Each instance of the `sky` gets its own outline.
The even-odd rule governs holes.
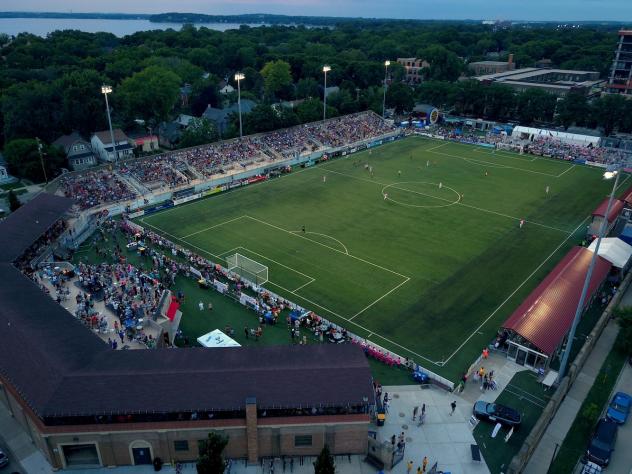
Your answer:
[[[632,22],[632,0],[271,0],[109,0],[102,2],[91,0],[0,0],[0,11],[30,11],[148,13],[176,12],[192,12],[213,14],[269,13],[312,16],[316,15],[329,16],[432,19],[554,20],[611,20]]]

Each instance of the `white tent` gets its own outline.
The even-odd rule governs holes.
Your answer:
[[[516,126],[512,132],[512,138],[533,140],[539,137],[549,137],[557,139],[565,143],[582,146],[599,146],[600,137],[598,137],[587,135],[583,135],[566,132],[522,126]]]
[[[239,346],[241,345],[218,329],[217,329],[197,338],[198,343],[203,346],[209,348],[241,347]]]
[[[625,268],[629,261],[632,254],[632,247],[619,238],[603,238],[599,250],[599,255],[610,262],[614,266],[618,268]],[[595,239],[590,245],[588,249],[593,253],[596,247],[597,240]]]

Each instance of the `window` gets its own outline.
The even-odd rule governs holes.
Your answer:
[[[296,435],[294,441],[294,446],[297,447],[311,447],[312,445],[312,435]]]
[[[177,440],[175,441],[174,442],[174,449],[176,452],[181,451],[188,451],[189,449],[189,444],[187,440]]]

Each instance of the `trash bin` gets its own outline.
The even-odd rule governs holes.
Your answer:
[[[377,421],[376,425],[379,426],[384,426],[385,421],[386,417],[384,413],[378,413],[377,416]]]

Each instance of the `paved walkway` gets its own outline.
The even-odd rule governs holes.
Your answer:
[[[476,444],[469,425],[472,402],[437,388],[422,389],[419,385],[383,387],[391,400],[386,422],[383,427],[370,426],[370,430],[376,431],[379,441],[388,441],[393,434],[405,433],[406,445],[404,458],[391,472],[395,474],[406,474],[406,464],[410,459],[414,464],[414,473],[425,455],[429,458],[429,468],[436,462],[439,470],[461,474],[490,474],[485,462],[480,463],[471,461],[470,444]],[[0,403],[0,437],[4,438],[11,451],[10,455],[23,466],[22,472],[29,474],[45,474],[53,472],[44,457],[35,447],[14,419],[10,417],[4,406]],[[336,457],[337,472],[341,474],[375,474],[378,470],[364,462],[364,456]],[[275,473],[288,472],[299,474],[312,474],[314,457],[305,459],[302,467],[296,458],[292,471],[288,461],[285,472],[280,459],[275,462]],[[113,470],[107,468],[84,470],[88,474],[111,473],[111,472],[137,474],[154,472],[152,466],[128,466]],[[264,470],[259,466],[246,466],[242,460],[232,465],[231,474],[262,474]],[[426,422],[421,426],[412,421],[413,408],[426,403]],[[186,464],[183,473],[194,473],[195,469],[194,464]],[[456,399],[457,407],[454,414],[450,415],[450,403]],[[171,466],[165,466],[161,472],[171,473],[176,472]],[[72,470],[73,474],[84,472],[83,470]],[[265,473],[270,473],[269,466],[265,465]]]
[[[562,402],[556,414],[546,430],[524,471],[525,474],[541,474],[546,473],[552,460],[556,445],[561,445],[567,433],[575,419],[581,407],[616,339],[619,329],[618,324],[612,319],[605,328],[568,393]],[[627,306],[632,304],[632,285],[623,296],[621,306]]]

